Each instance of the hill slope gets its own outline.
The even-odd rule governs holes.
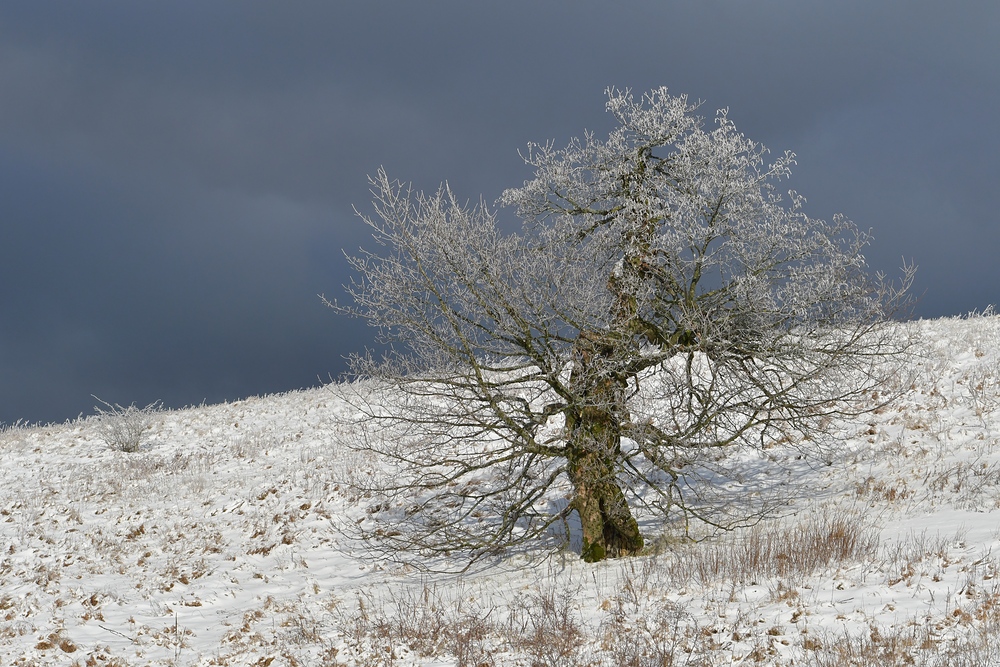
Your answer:
[[[435,665],[904,664],[979,664],[1000,661],[1000,558],[997,510],[1000,505],[1000,318],[978,316],[899,325],[918,328],[922,341],[900,400],[862,422],[833,425],[842,436],[838,461],[804,471],[812,496],[798,500],[783,519],[688,546],[665,532],[660,554],[588,566],[569,553],[545,558],[516,556],[464,576],[430,577],[374,560],[335,528],[336,522],[365,516],[342,484],[365,461],[333,438],[337,416],[344,410],[337,386],[155,414],[140,453],[115,452],[101,439],[97,419],[0,431],[0,665]]]

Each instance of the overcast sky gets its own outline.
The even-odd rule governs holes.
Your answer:
[[[343,371],[343,356],[371,344],[372,332],[322,306],[318,293],[336,298],[348,276],[341,249],[355,250],[365,239],[352,208],[369,205],[366,176],[384,164],[390,175],[430,191],[447,179],[461,197],[493,199],[532,175],[516,152],[531,140],[563,143],[587,129],[608,132],[603,90],[611,85],[640,92],[661,85],[704,101],[707,115],[725,106],[741,131],[775,151],[794,150],[799,163],[791,184],[810,201],[806,212],[824,218],[840,211],[877,237],[868,257],[873,268],[895,273],[904,257],[918,263],[919,317],[957,315],[1000,301],[998,194],[1000,190],[1000,2],[845,0],[824,3],[787,0],[670,2],[517,1],[183,2],[5,0],[0,8],[0,423],[58,421],[93,412],[94,399],[143,405],[159,399],[171,408],[312,386]]]

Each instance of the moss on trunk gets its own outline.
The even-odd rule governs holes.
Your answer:
[[[596,472],[595,468],[583,463],[572,477],[576,477],[572,507],[579,513],[582,529],[582,556],[585,561],[592,562],[611,558],[638,554],[643,549],[643,539],[621,489],[612,478],[580,480],[580,477],[591,478]]]
[[[581,522],[583,543],[582,558],[588,562],[637,554],[643,549],[643,539],[617,478],[617,468],[620,455],[620,425],[628,416],[622,392],[622,382],[609,372],[608,356],[614,352],[614,347],[593,337],[581,336],[577,351],[578,364],[574,371],[574,383],[584,399],[579,407],[567,416],[568,445],[567,452],[568,474],[574,488],[574,496],[570,506],[578,513]]]

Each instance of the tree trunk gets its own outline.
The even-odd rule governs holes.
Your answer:
[[[615,474],[620,451],[620,425],[628,416],[624,401],[622,381],[615,378],[608,361],[615,347],[593,336],[581,335],[577,346],[577,364],[574,368],[572,381],[580,392],[581,404],[567,416],[568,442],[568,474],[575,491],[571,506],[578,514],[581,521],[583,542],[582,557],[587,562],[637,554],[643,548],[643,539]]]
[[[639,553],[643,546],[643,539],[623,493],[615,478],[613,468],[600,452],[582,452],[569,461],[570,478],[574,486],[574,497],[572,503],[580,518],[582,529],[582,558],[588,562],[596,562],[605,558],[627,556]]]

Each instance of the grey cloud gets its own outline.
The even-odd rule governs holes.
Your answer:
[[[880,2],[801,3],[794,0],[606,3],[593,1],[484,3],[380,1],[362,2],[101,2],[8,2],[0,6],[0,203],[4,244],[0,283],[0,421],[62,419],[92,408],[91,392],[117,402],[162,400],[174,405],[289,389],[342,370],[341,356],[372,344],[371,332],[322,308],[316,293],[335,295],[347,277],[340,250],[365,243],[351,207],[368,205],[366,176],[383,164],[393,176],[430,190],[447,179],[462,197],[490,199],[529,176],[516,151],[530,141],[565,141],[587,129],[607,131],[602,91],[608,85],[644,90],[661,84],[705,101],[706,115],[725,105],[746,135],[800,156],[791,185],[806,195],[816,216],[843,212],[877,233],[870,264],[891,271],[905,254],[920,263],[921,315],[949,315],[997,301],[996,220],[990,195],[1000,172],[996,158],[1000,136],[991,119],[1000,104],[996,3]]]

